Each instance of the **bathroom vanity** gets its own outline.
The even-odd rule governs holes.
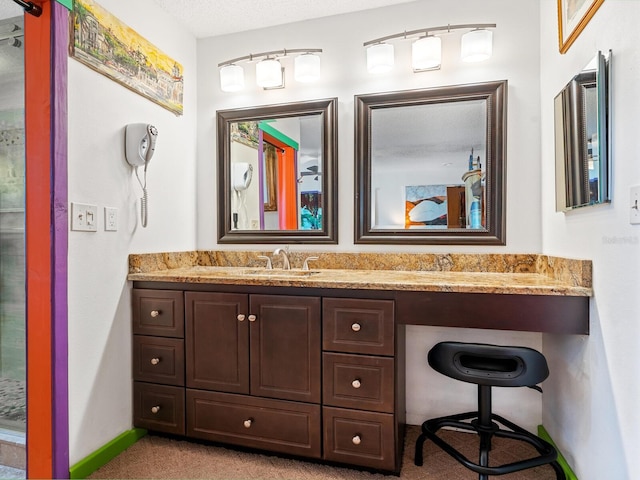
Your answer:
[[[132,302],[133,340],[134,425],[148,430],[397,473],[400,469],[405,423],[405,325],[412,324],[579,334],[588,334],[591,262],[527,255],[422,255],[322,254],[312,270],[266,270],[255,261],[259,252],[186,252],[131,256],[129,280],[133,281]],[[292,265],[302,265],[301,259],[292,254]]]

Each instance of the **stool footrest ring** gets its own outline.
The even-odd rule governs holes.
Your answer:
[[[485,475],[501,475],[547,464],[551,464],[555,471],[557,479],[564,480],[565,476],[557,461],[557,452],[552,445],[500,416],[496,414],[491,414],[492,420],[508,428],[509,430],[498,427],[490,432],[479,432],[472,423],[463,421],[477,418],[479,412],[468,412],[459,414],[428,420],[422,424],[422,431],[416,443],[415,458],[415,465],[419,466],[423,465],[423,449],[424,441],[428,438],[443,450],[467,468],[477,473]],[[490,467],[473,462],[437,435],[438,430],[444,427],[451,427],[473,432],[485,437],[482,442],[480,456],[486,459],[491,448],[491,440],[492,436],[507,438],[526,442],[532,446],[539,452],[540,456],[497,466]]]

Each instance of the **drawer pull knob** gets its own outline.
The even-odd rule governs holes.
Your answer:
[[[355,332],[357,332],[361,330],[361,325],[357,323],[353,323],[351,327],[351,329]]]
[[[252,420],[251,418],[246,420],[243,423],[244,427],[247,428],[247,429],[251,427],[253,422],[253,418]]]
[[[255,322],[257,317],[255,317],[257,316],[252,314],[248,316],[248,320],[251,322]]]
[[[353,388],[358,389],[361,387],[361,381],[358,379],[356,379],[352,381],[352,384]]]
[[[150,360],[150,363],[153,365],[158,365],[160,362],[160,358],[156,357]]]
[[[151,407],[151,411],[153,414],[157,414],[160,410],[162,408],[158,405]]]
[[[245,318],[246,318],[244,314],[238,314],[237,316],[237,320],[241,322],[245,320]]]
[[[361,437],[359,435],[355,435],[352,439],[352,443],[355,445],[360,445],[361,443]]]
[[[160,311],[156,310],[152,310],[150,313],[150,316],[154,318],[159,316],[160,315]]]

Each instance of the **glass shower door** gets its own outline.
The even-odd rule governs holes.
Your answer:
[[[25,150],[24,95],[24,22],[22,9],[13,3],[0,0],[0,431],[5,437],[13,435],[24,437],[26,425],[26,368],[25,339],[26,314],[25,309]]]

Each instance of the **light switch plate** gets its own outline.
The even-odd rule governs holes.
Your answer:
[[[640,185],[636,185],[631,187],[630,192],[630,224],[640,224]]]
[[[76,203],[72,202],[71,205],[71,230],[76,231],[96,232],[98,219],[97,212],[97,205]]]

